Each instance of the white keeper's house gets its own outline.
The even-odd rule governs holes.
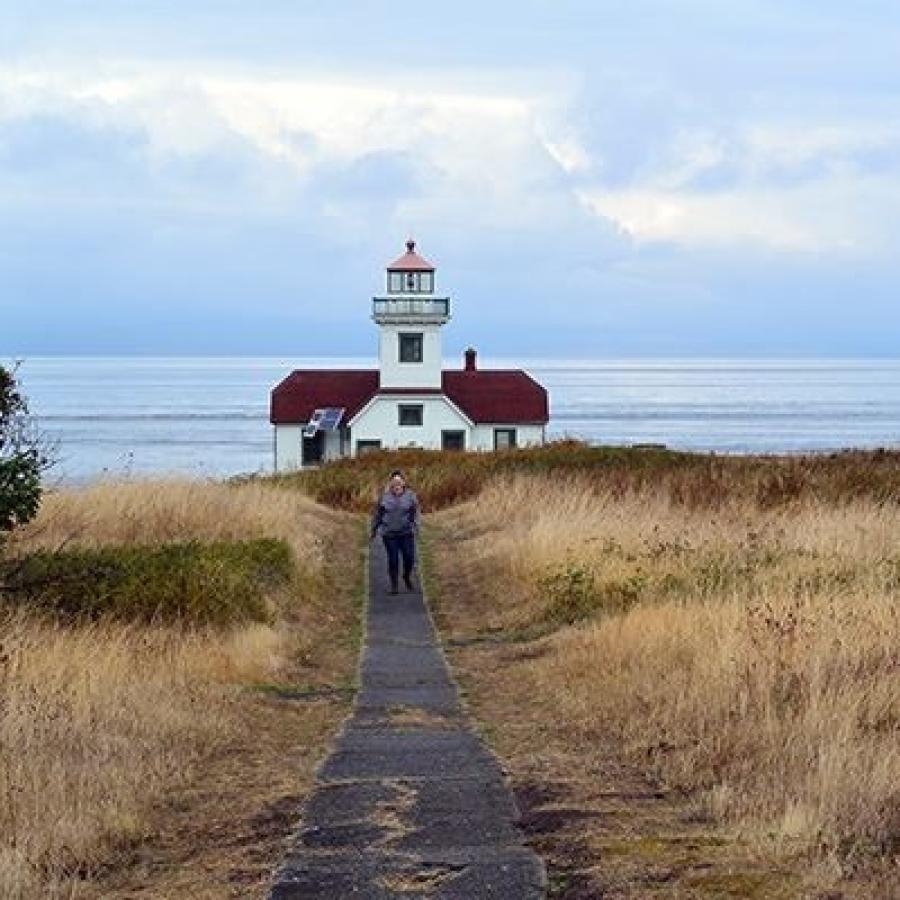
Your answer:
[[[475,349],[466,350],[461,368],[442,369],[442,328],[451,318],[451,298],[435,294],[435,268],[417,253],[413,240],[409,240],[404,254],[387,267],[386,293],[372,299],[372,317],[379,330],[379,367],[371,370],[295,369],[271,393],[271,417],[275,433],[275,468],[282,471],[304,467],[381,448],[409,448],[486,451],[543,443],[548,419],[548,392],[522,370],[479,369]]]

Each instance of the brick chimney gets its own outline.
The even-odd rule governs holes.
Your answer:
[[[464,369],[468,372],[474,372],[477,368],[477,351],[473,348],[469,348],[465,351],[464,358]]]

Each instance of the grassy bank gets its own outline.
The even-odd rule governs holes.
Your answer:
[[[887,896],[898,887],[895,866],[900,845],[900,670],[898,666],[900,577],[896,456],[848,454],[826,459],[671,462],[645,479],[646,460],[635,454],[636,473],[626,479],[610,467],[501,475],[482,489],[475,500],[438,516],[435,552],[441,616],[479,710],[521,781],[564,784],[587,770],[601,783],[612,755],[684,799],[691,811],[644,817],[635,805],[627,829],[610,826],[607,807],[588,809],[569,835],[581,845],[580,857],[564,863],[597,886],[624,891],[623,896],[656,896],[635,872],[664,868],[687,896],[810,896],[837,883],[848,896]],[[737,841],[747,865],[733,876],[705,871],[723,850],[686,853],[684,833],[696,836],[696,822],[708,822],[700,841]],[[563,858],[571,851],[549,843],[545,851]],[[590,777],[578,781],[584,797],[594,789]],[[629,871],[618,886],[602,880]]]
[[[437,511],[475,497],[496,479],[513,475],[585,476],[618,497],[646,488],[661,490],[674,504],[708,507],[741,499],[760,509],[811,498],[837,502],[855,499],[900,502],[900,451],[886,452],[878,451],[790,457],[742,457],[679,453],[665,450],[592,447],[575,441],[562,441],[538,448],[493,453],[469,454],[407,450],[375,453],[356,459],[339,461],[316,470],[280,475],[268,480],[280,486],[298,488],[320,502],[343,510],[368,511],[374,498],[383,487],[389,470],[401,468],[415,487],[426,511]]]
[[[299,796],[329,736],[345,712],[345,694],[287,710],[270,691],[255,692],[253,685],[345,685],[354,671],[359,559],[356,523],[302,498],[259,485],[135,482],[50,494],[37,521],[17,534],[7,552],[7,583],[0,623],[0,892],[4,897],[129,896],[138,883],[144,896],[263,896],[266,877],[297,814]],[[229,857],[227,835],[252,831],[252,852]],[[273,820],[253,824],[268,806],[279,811]]]

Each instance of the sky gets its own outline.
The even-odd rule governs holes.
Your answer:
[[[534,0],[475,2],[168,0],[0,0],[0,354],[20,356],[54,354],[375,355],[370,297],[383,289],[384,269],[410,235],[437,268],[438,290],[453,297],[454,317],[444,338],[448,356],[472,343],[489,356],[615,357],[636,356],[900,356],[900,9],[895,0]]]

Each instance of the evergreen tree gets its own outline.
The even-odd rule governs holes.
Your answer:
[[[47,447],[29,415],[27,402],[20,389],[15,368],[0,367],[0,535],[31,520],[37,513],[41,497],[41,472],[50,465],[50,455]]]

